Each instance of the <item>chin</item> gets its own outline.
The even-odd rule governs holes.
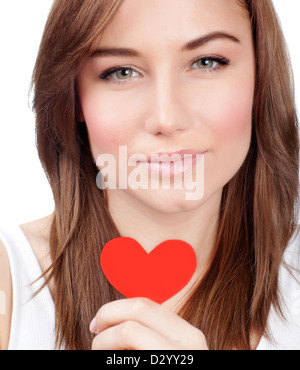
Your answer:
[[[150,208],[155,211],[164,214],[173,214],[191,211],[195,209],[201,205],[203,201],[203,198],[196,200],[187,200],[186,197],[187,190],[178,190],[170,189],[168,190],[138,190],[132,193],[136,201],[142,203],[145,207]]]

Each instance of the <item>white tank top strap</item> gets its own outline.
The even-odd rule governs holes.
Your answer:
[[[42,274],[41,268],[29,242],[24,233],[19,225],[8,224],[4,226],[0,225],[0,238],[4,245],[7,251],[9,259],[12,279],[13,293],[13,307],[10,338],[9,345],[9,350],[48,350],[55,349],[55,307],[48,286],[45,286],[39,294],[32,298],[34,293],[43,285],[46,279],[42,278],[35,282]]]

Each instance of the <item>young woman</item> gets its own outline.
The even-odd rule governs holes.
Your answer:
[[[298,168],[299,142],[290,66],[283,37],[271,1],[239,0],[55,0],[46,26],[33,76],[34,102],[38,152],[54,194],[55,212],[44,219],[1,231],[0,270],[0,289],[5,295],[5,314],[0,315],[0,341],[2,349],[42,348],[89,349],[285,349],[300,348],[299,283],[299,240],[297,236]],[[161,305],[143,297],[126,299],[109,284],[99,264],[102,248],[109,241],[120,236],[131,236],[149,252],[164,240],[177,239],[190,243],[197,257],[197,269],[185,288]],[[125,145],[129,156],[140,152],[148,158],[152,153],[205,154],[203,198],[186,200],[186,189],[138,189],[118,187],[101,190],[95,181],[101,167],[96,159],[103,153],[113,155],[120,169],[119,148]],[[148,163],[148,173],[156,169]],[[194,164],[190,170],[194,174],[197,169]],[[128,165],[128,173],[134,169]]]

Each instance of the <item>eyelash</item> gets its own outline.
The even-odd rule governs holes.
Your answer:
[[[206,56],[199,58],[198,58],[194,61],[193,62],[191,66],[200,61],[204,61],[208,60],[211,61],[216,62],[219,64],[217,67],[205,69],[202,70],[203,73],[213,73],[229,65],[230,64],[230,60],[224,57],[218,56],[208,55],[210,56]],[[137,72],[130,66],[119,66],[110,69],[106,71],[99,76],[100,78],[101,79],[114,84],[124,84],[130,82],[134,77],[129,78],[124,80],[120,80],[112,78],[113,74],[119,71],[126,70],[131,70]],[[190,69],[199,69],[197,68],[191,68],[190,66]]]

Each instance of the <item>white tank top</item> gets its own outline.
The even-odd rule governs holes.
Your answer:
[[[31,283],[41,275],[41,269],[29,242],[19,225],[0,227],[0,237],[7,250],[10,262],[13,290],[13,307],[11,332],[9,344],[9,350],[50,350],[55,349],[55,306],[47,285],[35,298],[31,299],[33,293],[45,282],[41,279],[31,287]],[[268,322],[274,341],[270,342],[263,336],[257,349],[262,350],[300,350],[300,344],[300,236],[298,235],[290,244],[285,253],[285,261],[297,268],[299,272],[294,274],[298,281],[293,278],[282,265],[280,270],[279,281],[282,297],[282,308],[286,321],[282,320],[272,307],[269,315]]]
[[[12,280],[13,292],[13,307],[10,338],[9,345],[9,350],[34,350],[55,349],[55,307],[49,290],[47,286],[33,299],[32,296],[45,282],[44,277],[31,285],[42,273],[41,269],[29,242],[22,230],[18,225],[7,225],[0,229],[0,238],[6,248],[9,257]]]

